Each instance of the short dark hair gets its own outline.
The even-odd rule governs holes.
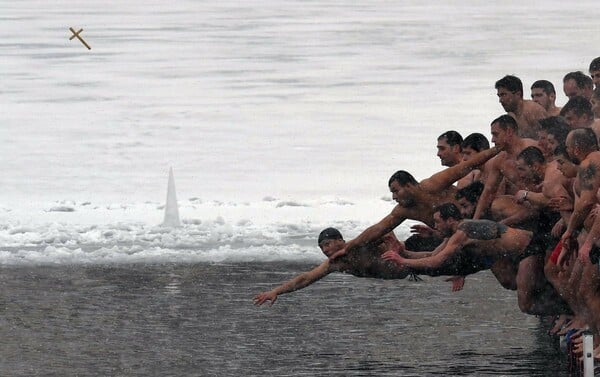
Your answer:
[[[560,112],[560,115],[564,117],[568,112],[572,111],[576,116],[580,117],[586,115],[591,118],[593,118],[592,106],[589,100],[582,96],[575,96],[570,99],[563,107]]]
[[[339,230],[335,228],[330,227],[321,231],[318,237],[318,245],[321,245],[322,242],[326,240],[335,239],[343,240],[342,234],[341,234]]]
[[[534,146],[529,146],[520,152],[517,156],[517,160],[522,159],[529,167],[535,163],[544,163],[545,159],[542,151],[538,148]]]
[[[553,84],[550,81],[546,80],[537,80],[532,84],[531,89],[537,88],[541,89],[548,95],[552,94],[556,94],[555,88]]]
[[[484,184],[480,181],[475,181],[470,184],[458,190],[455,196],[457,200],[463,198],[465,198],[469,202],[475,204],[479,199],[484,188]]]
[[[571,129],[567,122],[560,116],[553,116],[539,120],[539,123],[542,131],[545,131],[548,135],[553,135],[557,142],[562,143],[566,140],[566,136],[567,136]]]
[[[457,131],[451,130],[445,132],[439,136],[437,140],[445,139],[448,144],[448,145],[453,146],[458,145],[460,146],[463,141],[463,139],[461,135]]]
[[[452,203],[444,203],[434,208],[434,213],[439,212],[440,213],[440,217],[444,220],[451,218],[458,220],[462,220],[463,218],[462,213],[461,215],[460,211],[456,205]]]
[[[574,144],[587,151],[595,151],[599,150],[597,137],[594,131],[590,128],[577,128],[577,129],[570,131]]]
[[[478,152],[489,149],[490,147],[488,139],[484,135],[480,133],[472,133],[465,138],[461,144],[461,149],[470,148]]]
[[[566,145],[563,143],[559,145],[558,145],[556,149],[554,151],[554,156],[562,156],[569,157],[566,149]]]
[[[507,75],[495,82],[495,89],[504,88],[514,93],[517,92],[521,92],[523,95],[523,88],[522,81],[517,77],[513,75]]]
[[[400,186],[415,185],[419,184],[418,183],[413,176],[409,173],[403,170],[402,170],[395,172],[390,178],[388,184],[388,186],[392,184],[392,182],[396,181]]]
[[[592,60],[589,67],[589,71],[590,73],[594,71],[600,70],[600,57],[597,57]]]
[[[518,131],[518,125],[515,119],[511,116],[507,114],[504,114],[495,119],[491,122],[491,126],[492,125],[497,122],[499,126],[504,130],[506,130],[510,128],[514,130],[514,131]]]
[[[579,89],[592,88],[593,86],[593,81],[590,76],[584,74],[583,72],[579,71],[573,71],[575,72],[570,72],[565,75],[563,79],[563,83],[569,80],[574,80],[576,84]]]

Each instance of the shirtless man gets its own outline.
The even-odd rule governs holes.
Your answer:
[[[330,257],[331,260],[345,254],[350,250],[356,247],[370,243],[380,238],[397,227],[407,219],[420,221],[431,227],[433,226],[433,208],[443,203],[455,201],[456,189],[453,183],[466,175],[473,169],[499,153],[501,148],[494,147],[476,154],[467,161],[462,161],[456,165],[434,174],[430,177],[419,182],[409,173],[405,171],[396,171],[389,180],[388,185],[394,200],[398,203],[391,212],[379,222],[369,227],[354,239],[346,243],[345,247]]]
[[[570,72],[565,75],[563,79],[563,90],[565,95],[570,99],[576,96],[584,96],[588,101],[591,97],[593,88],[593,82],[592,78],[579,71]]]
[[[540,105],[545,109],[549,116],[559,116],[561,108],[556,106],[555,102],[556,98],[556,94],[554,86],[550,81],[544,80],[538,80],[533,83],[531,87],[531,94],[532,100]]]
[[[392,263],[386,262],[380,258],[381,254],[392,247],[389,243],[399,243],[393,234],[389,233],[384,238],[379,240],[379,245],[371,244],[366,246],[333,261],[328,259],[312,270],[303,273],[269,291],[263,292],[254,297],[254,305],[261,305],[268,301],[273,305],[279,295],[302,289],[310,285],[331,273],[336,272],[348,273],[358,277],[367,277],[385,279],[402,279],[408,276],[410,272],[405,268],[400,268]],[[345,242],[340,232],[334,228],[326,228],[319,234],[318,244],[324,254],[328,257],[345,246]]]
[[[578,165],[578,171],[574,185],[575,203],[567,227],[561,239],[562,245],[562,250],[556,261],[557,265],[566,269],[568,281],[563,281],[563,288],[565,292],[565,298],[569,303],[580,323],[591,325],[597,331],[600,326],[598,293],[600,286],[600,279],[597,267],[590,265],[587,253],[590,246],[587,242],[594,241],[587,236],[586,231],[591,231],[594,235],[592,209],[598,202],[597,192],[600,187],[600,153],[595,135],[588,127],[571,131],[567,138],[566,147],[568,155],[573,162]],[[573,254],[578,248],[581,255],[573,259]]]
[[[538,133],[538,146],[547,160],[554,159],[555,152],[559,145],[564,145],[567,135],[571,129],[570,127],[562,117],[558,116],[553,116],[540,120],[541,129]]]
[[[568,154],[572,162],[578,165],[578,172],[575,181],[575,199],[573,211],[566,229],[561,238],[563,246],[563,251],[558,259],[558,264],[562,264],[570,253],[574,251],[576,243],[575,244],[577,234],[583,229],[585,220],[588,218],[593,207],[598,201],[596,195],[600,186],[600,153],[598,146],[598,142],[592,130],[588,128],[582,128],[573,130],[568,134],[565,145]]]
[[[600,86],[598,86],[594,91],[590,102],[592,106],[592,110],[595,120],[600,120]]]
[[[383,260],[391,261],[397,264],[400,268],[408,268],[419,273],[427,273],[438,270],[456,268],[456,274],[460,274],[462,265],[470,263],[484,263],[491,267],[501,259],[510,258],[518,262],[527,256],[540,254],[544,252],[539,246],[537,237],[530,231],[508,227],[502,224],[488,220],[460,220],[460,216],[456,216],[444,205],[437,208],[434,214],[436,229],[447,237],[439,247],[428,255],[421,253],[415,258],[407,258],[402,256],[394,250],[387,251],[382,256]],[[569,310],[564,305],[550,300],[542,300],[534,307],[530,308],[529,314],[560,314]],[[518,291],[522,288],[517,286]]]
[[[572,129],[588,127],[592,127],[594,123],[594,116],[591,103],[585,98],[581,96],[574,96],[568,101],[562,109],[560,115],[562,116]]]
[[[508,225],[512,225],[511,221],[520,219],[519,215],[511,219],[507,219],[506,213],[512,212],[515,215],[522,210],[517,206],[512,197],[500,196],[496,197],[498,189],[504,179],[507,184],[507,193],[512,195],[518,190],[517,185],[520,185],[519,177],[516,167],[516,158],[519,153],[527,147],[537,145],[535,140],[522,138],[517,135],[518,127],[516,121],[510,115],[503,115],[491,122],[492,143],[503,151],[486,164],[487,177],[485,181],[485,187],[478,203],[474,218],[477,219],[489,216],[499,221],[501,220]]]
[[[514,117],[518,125],[518,133],[520,137],[536,139],[539,128],[538,120],[548,117],[546,110],[540,105],[530,100],[523,100],[523,86],[521,80],[517,77],[508,75],[496,82],[495,86],[499,100],[502,106],[508,114]]]
[[[561,210],[550,204],[554,198],[568,198],[570,194],[570,186],[571,182],[559,169],[559,163],[554,160],[546,161],[542,152],[537,147],[528,147],[517,156],[517,168],[521,180],[533,190],[521,190],[514,195],[517,202],[529,205],[539,214],[535,231],[539,236],[540,246],[544,251],[548,251],[555,247],[558,240],[557,232],[552,232],[557,223],[562,224],[561,219],[567,219],[570,214],[571,206]],[[535,305],[535,302],[552,297],[553,301],[558,301],[558,293],[550,283],[544,272],[545,260],[545,253],[540,253],[539,255],[531,256],[521,262],[528,270],[528,276],[517,275],[518,279],[524,277],[528,280],[520,284],[523,288],[519,293],[519,302],[523,311],[527,312],[532,309],[522,308],[527,305]],[[556,239],[550,236],[555,235]]]
[[[535,191],[525,190],[519,190],[515,195],[515,199],[520,203],[526,202],[542,210],[547,209],[551,199],[557,197],[569,196],[569,179],[562,174],[558,167],[558,162],[552,160],[547,162],[541,150],[536,147],[530,146],[518,154],[516,166],[519,176],[526,185],[536,188]],[[541,187],[541,190],[537,190],[537,187]]]
[[[437,155],[440,159],[443,166],[451,167],[459,163],[462,159],[462,153],[461,144],[463,140],[462,136],[457,132],[452,130],[444,133],[439,136],[437,140]]]
[[[593,59],[589,67],[589,72],[594,84],[596,89],[600,87],[600,57],[596,57],[598,58]]]
[[[489,149],[489,142],[483,134],[479,133],[472,133],[465,138],[461,144],[462,154],[463,161],[468,161],[473,155],[483,150]],[[485,181],[485,163],[482,166],[475,169],[469,174],[457,181],[457,188],[462,188],[476,181]]]

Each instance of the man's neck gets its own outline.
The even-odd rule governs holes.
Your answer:
[[[517,116],[521,116],[523,113],[524,104],[524,100],[521,98],[517,104],[517,106],[514,112],[513,113]]]
[[[517,155],[522,149],[523,142],[521,138],[517,137],[513,137],[511,141],[509,142],[504,150],[509,156],[516,157],[516,153]]]

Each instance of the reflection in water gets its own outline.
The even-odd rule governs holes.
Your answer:
[[[4,268],[0,276],[1,296],[0,335],[3,339],[0,375],[33,375],[40,371],[58,375],[104,375],[185,376],[203,375],[236,376],[242,375],[345,376],[503,375],[526,376],[567,375],[560,356],[537,319],[518,312],[514,292],[504,291],[489,274],[479,274],[468,278],[465,291],[453,295],[443,279],[427,279],[423,282],[383,281],[335,274],[302,291],[282,296],[273,307],[253,307],[251,300],[253,295],[311,266],[288,264],[258,264],[254,265],[139,265],[115,267],[44,267]]]

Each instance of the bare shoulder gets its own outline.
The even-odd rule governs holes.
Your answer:
[[[548,115],[546,111],[542,106],[535,102],[531,100],[524,100],[523,108],[525,113],[530,116],[535,117],[533,118],[539,119],[547,117]]]
[[[523,150],[524,149],[531,146],[538,147],[539,147],[539,145],[537,141],[533,139],[529,138],[523,138],[524,146]]]
[[[596,137],[600,139],[600,119],[595,119],[591,126],[591,128],[594,132],[596,135]]]
[[[566,188],[568,185],[568,178],[566,178],[558,168],[558,161],[552,161],[547,164],[546,170],[544,176],[543,187],[542,191],[546,197],[552,197],[562,195],[568,195]]]
[[[598,166],[600,162],[600,151],[594,151],[588,155],[588,157],[585,162],[589,162],[591,164]]]
[[[562,173],[559,169],[559,165],[557,161],[553,160],[547,164],[547,165],[544,177],[544,185],[547,182],[553,183],[555,182],[561,184],[568,180]]]
[[[579,165],[578,174],[580,185],[581,190],[594,190],[600,182],[600,151],[590,153],[584,161]]]
[[[485,166],[485,171],[488,172],[494,170],[501,170],[502,167],[507,160],[508,156],[507,152],[503,151],[496,156],[488,161],[488,162]]]
[[[399,204],[397,204],[393,209],[390,214],[389,216],[396,218],[403,218],[407,217],[410,213],[410,210],[404,207]]]

